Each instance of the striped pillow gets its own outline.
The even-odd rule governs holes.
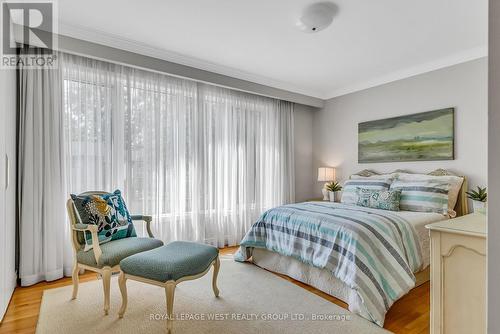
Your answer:
[[[434,212],[446,215],[448,212],[449,183],[438,181],[427,180],[417,181],[406,181],[396,180],[391,185],[390,190],[401,190],[400,210],[419,212]]]
[[[356,193],[357,188],[367,189],[372,190],[389,190],[391,185],[392,179],[375,179],[365,178],[363,179],[347,180],[344,185],[341,199],[341,203],[346,204],[357,205],[358,197]]]
[[[448,183],[450,185],[449,190],[448,210],[448,214],[452,217],[456,217],[456,213],[454,210],[457,201],[464,179],[465,178],[457,176],[451,175],[445,175],[439,176],[424,174],[398,173],[395,178],[402,181],[436,181],[444,183]]]

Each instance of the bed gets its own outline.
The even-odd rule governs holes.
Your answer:
[[[244,239],[235,259],[241,261],[248,260],[265,269],[286,275],[316,288],[345,302],[351,312],[358,314],[383,327],[385,315],[392,304],[415,287],[429,281],[429,237],[425,225],[449,218],[441,214],[435,213],[402,211],[398,212],[358,207],[339,203],[315,201],[282,206],[269,211],[252,228]],[[454,208],[458,216],[468,213],[466,196],[467,184],[465,177]],[[452,175],[449,171],[437,170],[438,175]],[[351,265],[342,264],[351,256]],[[332,259],[331,253],[341,254]],[[330,224],[336,228],[330,229]]]

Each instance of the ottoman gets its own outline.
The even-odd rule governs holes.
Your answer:
[[[138,281],[159,286],[165,288],[167,311],[167,332],[170,333],[172,329],[173,308],[174,294],[176,285],[183,281],[196,279],[205,275],[209,270],[212,265],[214,267],[212,283],[213,292],[217,298],[219,293],[216,283],[218,273],[220,265],[218,248],[206,245],[190,242],[176,241],[163,246],[127,257],[120,262],[121,273],[119,279],[119,285],[122,296],[122,305],[119,311],[119,317],[122,318],[125,312],[127,305],[127,292],[126,283],[127,279]]]

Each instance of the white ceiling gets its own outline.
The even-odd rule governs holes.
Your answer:
[[[59,0],[59,33],[152,56],[291,91],[325,99],[424,72],[485,56],[487,52],[487,0],[333,0],[339,10],[330,28],[314,34],[301,32],[294,25],[301,11],[312,0],[157,0],[137,1]]]

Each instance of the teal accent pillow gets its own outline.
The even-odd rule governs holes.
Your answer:
[[[364,178],[362,179],[357,179],[347,180],[344,184],[343,191],[342,189],[341,203],[346,204],[353,205],[357,205],[357,196],[356,192],[357,188],[360,188],[374,190],[389,190],[393,179],[378,179]]]
[[[98,225],[98,232],[99,244],[123,238],[133,237],[137,236],[128,210],[119,190],[116,190],[115,192],[102,195],[92,195],[78,196],[71,193],[71,197],[73,201],[81,223],[86,224]],[[92,249],[92,240],[91,233],[85,232],[85,251]]]
[[[402,191],[400,190],[374,190],[361,188],[357,188],[356,191],[357,201],[357,205],[360,206],[378,209],[394,211],[399,211]]]

